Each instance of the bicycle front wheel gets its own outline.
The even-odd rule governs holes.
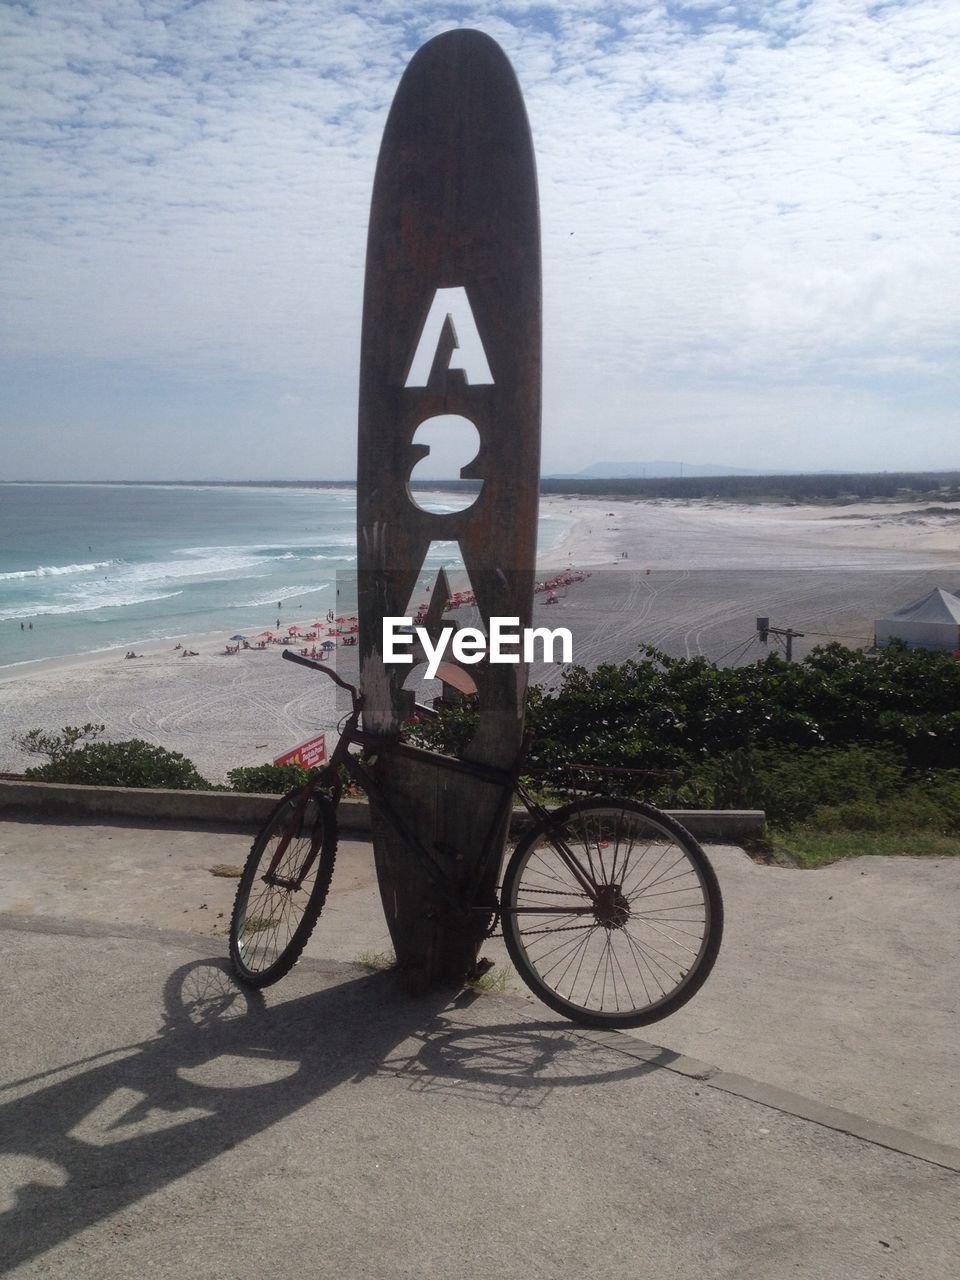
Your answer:
[[[717,877],[698,843],[680,824],[648,804],[599,798],[580,801],[558,810],[519,843],[506,869],[501,898],[503,934],[511,958],[525,984],[549,1007],[581,1024],[606,1027],[633,1027],[653,1022],[677,1010],[700,989],[713,967],[722,938],[723,908]]]
[[[300,787],[281,800],[254,841],[238,886],[230,927],[230,955],[235,973],[244,982],[257,987],[268,986],[283,977],[298,960],[315,925],[326,898],[333,872],[337,843],[336,809],[328,798]]]

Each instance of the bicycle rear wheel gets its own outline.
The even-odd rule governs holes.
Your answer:
[[[676,1011],[700,989],[713,967],[722,939],[723,907],[717,878],[698,843],[680,824],[648,804],[599,798],[579,801],[557,811],[518,844],[506,869],[501,897],[503,935],[511,958],[525,984],[548,1006],[575,1021],[592,1026],[627,1027],[644,1025]]]
[[[268,986],[283,977],[298,960],[315,925],[326,898],[333,872],[337,843],[336,810],[328,798],[301,787],[285,796],[273,811],[254,841],[238,886],[230,926],[230,956],[235,973],[244,982],[257,987]]]

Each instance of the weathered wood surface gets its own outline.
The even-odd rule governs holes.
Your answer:
[[[418,51],[401,80],[386,126],[376,172],[368,238],[361,360],[358,474],[358,543],[360,656],[367,728],[392,733],[408,713],[410,698],[402,689],[411,667],[383,665],[382,618],[406,613],[431,541],[457,540],[483,617],[502,616],[530,625],[536,541],[539,467],[541,307],[539,229],[535,168],[528,123],[513,69],[495,42],[479,32],[459,30],[437,37]],[[450,928],[442,919],[424,919],[431,895],[416,867],[374,814],[374,843],[382,897],[399,959],[417,985],[462,974],[476,956],[481,929]],[[490,786],[397,759],[389,763],[389,795],[425,839],[466,855],[453,874],[464,874],[495,809]],[[480,449],[460,475],[483,481],[478,499],[464,511],[439,515],[418,508],[406,483],[425,450],[413,437],[422,423],[441,415],[459,415],[475,425]],[[489,764],[509,766],[522,742],[526,666],[484,663],[469,668],[479,687],[480,727],[466,755]],[[438,290],[464,290],[467,307],[420,341]],[[473,323],[483,348],[478,358],[463,341]]]

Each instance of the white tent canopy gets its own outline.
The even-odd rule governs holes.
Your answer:
[[[954,652],[960,650],[960,596],[940,588],[935,588],[924,597],[899,609],[889,616],[875,621],[875,642],[878,647],[883,647],[893,639],[900,639],[910,647]]]

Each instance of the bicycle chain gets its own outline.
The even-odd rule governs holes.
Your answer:
[[[568,931],[575,931],[595,927],[597,922],[595,921],[588,925],[564,926],[554,928],[534,929],[523,930],[522,932],[527,936]],[[582,899],[583,893],[566,893],[549,889],[540,889],[526,888],[523,892],[527,894],[539,894],[556,896],[568,896]]]
[[[498,934],[496,930],[500,927],[501,919],[501,914],[499,909],[494,911],[493,919],[487,931],[484,935],[483,941],[489,939],[496,937],[503,937],[502,932]],[[542,890],[530,889],[524,891],[528,893],[553,893],[555,897],[557,892],[550,890]],[[564,928],[559,930],[549,930],[527,931],[530,932],[551,932],[564,931]],[[566,896],[583,896],[581,895],[569,894]]]
[[[526,929],[521,931],[524,936],[530,936],[540,934],[553,934],[558,932],[582,930],[587,928],[592,929],[596,927],[598,922],[595,919],[588,924],[573,926],[564,926],[556,928]]]

